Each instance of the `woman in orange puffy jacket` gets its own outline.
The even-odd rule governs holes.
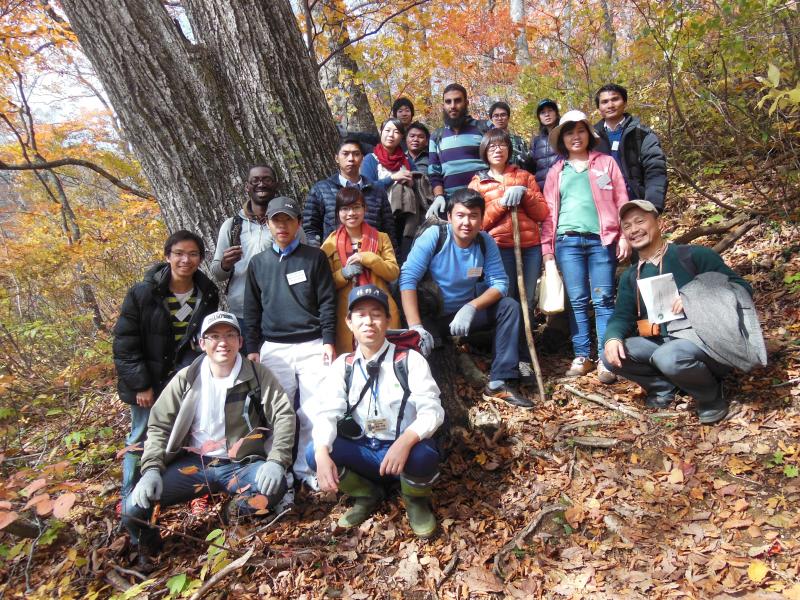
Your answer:
[[[489,165],[488,170],[478,172],[469,184],[469,188],[479,192],[484,198],[486,204],[482,226],[493,238],[499,247],[502,260],[509,279],[508,296],[519,300],[511,208],[517,206],[525,288],[530,309],[534,308],[535,288],[542,262],[540,227],[539,223],[549,216],[549,209],[537,184],[534,175],[510,163],[511,141],[507,132],[497,129],[491,129],[483,137],[479,150],[482,160]]]

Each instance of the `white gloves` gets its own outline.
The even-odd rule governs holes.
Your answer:
[[[420,324],[410,326],[410,329],[417,331],[421,338],[420,348],[422,353],[425,357],[429,356],[434,347],[434,337]]]
[[[450,324],[450,333],[454,336],[465,336],[469,334],[471,323],[476,313],[475,307],[468,303],[461,307],[454,317]]]
[[[151,501],[156,501],[160,499],[163,489],[163,483],[161,475],[157,468],[150,468],[143,473],[139,481],[131,493],[131,497],[133,504],[143,509],[149,509]]]
[[[444,212],[446,205],[446,201],[444,195],[437,195],[426,213],[426,218],[430,218],[432,216],[439,216],[439,213]]]
[[[260,494],[269,496],[277,492],[281,483],[285,476],[285,471],[282,465],[273,461],[267,461],[261,465],[256,473],[255,479],[257,488]]]
[[[503,196],[499,201],[501,205],[507,208],[518,206],[525,195],[528,189],[524,186],[512,186],[507,188]]]

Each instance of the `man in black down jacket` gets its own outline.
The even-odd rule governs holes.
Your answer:
[[[658,137],[650,128],[642,124],[639,119],[625,112],[627,101],[627,89],[616,84],[606,84],[598,90],[595,96],[595,102],[603,119],[594,126],[600,137],[596,150],[613,156],[620,168],[626,181],[629,200],[642,199],[651,202],[661,214],[664,210],[667,185],[666,158]]]
[[[338,226],[336,207],[336,196],[340,188],[354,186],[360,188],[366,203],[365,221],[380,231],[387,233],[396,249],[395,222],[386,192],[381,185],[361,175],[360,170],[364,155],[361,143],[353,138],[346,138],[340,143],[336,158],[339,171],[330,177],[316,183],[309,192],[304,205],[302,225],[307,237],[307,245],[318,247]]]
[[[118,390],[120,399],[131,406],[131,431],[126,441],[126,447],[137,445],[139,449],[127,452],[123,460],[122,500],[132,491],[139,477],[139,465],[151,406],[177,370],[190,364],[201,353],[195,339],[204,317],[218,310],[218,291],[214,283],[198,269],[204,257],[204,243],[198,235],[182,229],[167,238],[164,248],[166,262],[157,263],[146,272],[143,282],[135,284],[128,292],[122,304],[120,316],[114,328],[113,355],[118,378]]]

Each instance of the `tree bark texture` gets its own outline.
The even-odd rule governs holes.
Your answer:
[[[320,70],[319,76],[324,89],[335,90],[335,95],[330,103],[336,118],[346,130],[373,133],[377,133],[377,125],[363,84],[355,79],[359,69],[357,62],[349,53],[350,36],[346,21],[341,17],[347,13],[343,0],[329,0],[318,5],[319,20],[330,28],[327,47],[328,52],[334,53],[332,57]]]
[[[288,0],[249,3],[244,0],[185,0],[184,5],[196,42],[192,45],[179,31],[159,0],[63,0],[62,4],[83,47],[92,62],[152,186],[170,231],[183,228],[199,232],[213,249],[219,225],[244,202],[243,182],[250,164],[266,162],[274,167],[283,183],[282,192],[301,200],[311,184],[332,172],[337,133]]]

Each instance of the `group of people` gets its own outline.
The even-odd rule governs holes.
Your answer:
[[[303,206],[279,193],[279,174],[267,164],[249,169],[244,206],[221,226],[210,270],[215,282],[198,269],[206,253],[202,238],[189,231],[177,231],[165,242],[164,257],[126,295],[115,330],[114,349],[120,399],[131,406],[131,429],[123,462],[121,516],[138,550],[139,568],[150,569],[161,538],[150,523],[154,504],[170,505],[224,491],[230,498],[223,511],[225,518],[263,513],[291,501],[295,485],[349,494],[356,502],[339,520],[340,527],[354,527],[370,517],[390,486],[398,481],[412,531],[421,538],[434,534],[437,525],[429,500],[441,459],[435,435],[446,417],[426,357],[450,336],[463,337],[482,329],[492,331],[492,362],[483,398],[526,409],[534,406],[520,382],[530,371],[517,279],[511,212],[517,212],[524,284],[531,304],[543,262],[555,261],[565,281],[574,358],[566,375],[584,376],[596,368],[601,383],[612,383],[619,374],[645,388],[647,407],[667,407],[680,389],[696,399],[700,423],[716,423],[728,414],[721,379],[733,367],[746,369],[765,360],[749,285],[708,248],[669,244],[661,235],[660,217],[667,187],[665,158],[655,133],[626,112],[627,91],[614,83],[601,87],[594,99],[603,119],[594,126],[576,109],[561,115],[554,100],[543,99],[536,108],[541,127],[529,146],[508,131],[511,108],[505,101],[492,104],[489,122],[471,118],[466,89],[453,83],[443,91],[443,127],[432,131],[414,119],[414,105],[406,98],[397,99],[374,147],[367,155],[359,138],[344,137],[335,156],[338,172],[312,186]],[[666,324],[651,324],[637,288],[638,280],[671,272],[681,293],[671,309],[684,317]],[[594,309],[597,353],[591,352],[590,302]],[[632,256],[631,264],[615,286],[615,267]],[[228,311],[220,311],[217,283],[226,295]]]

